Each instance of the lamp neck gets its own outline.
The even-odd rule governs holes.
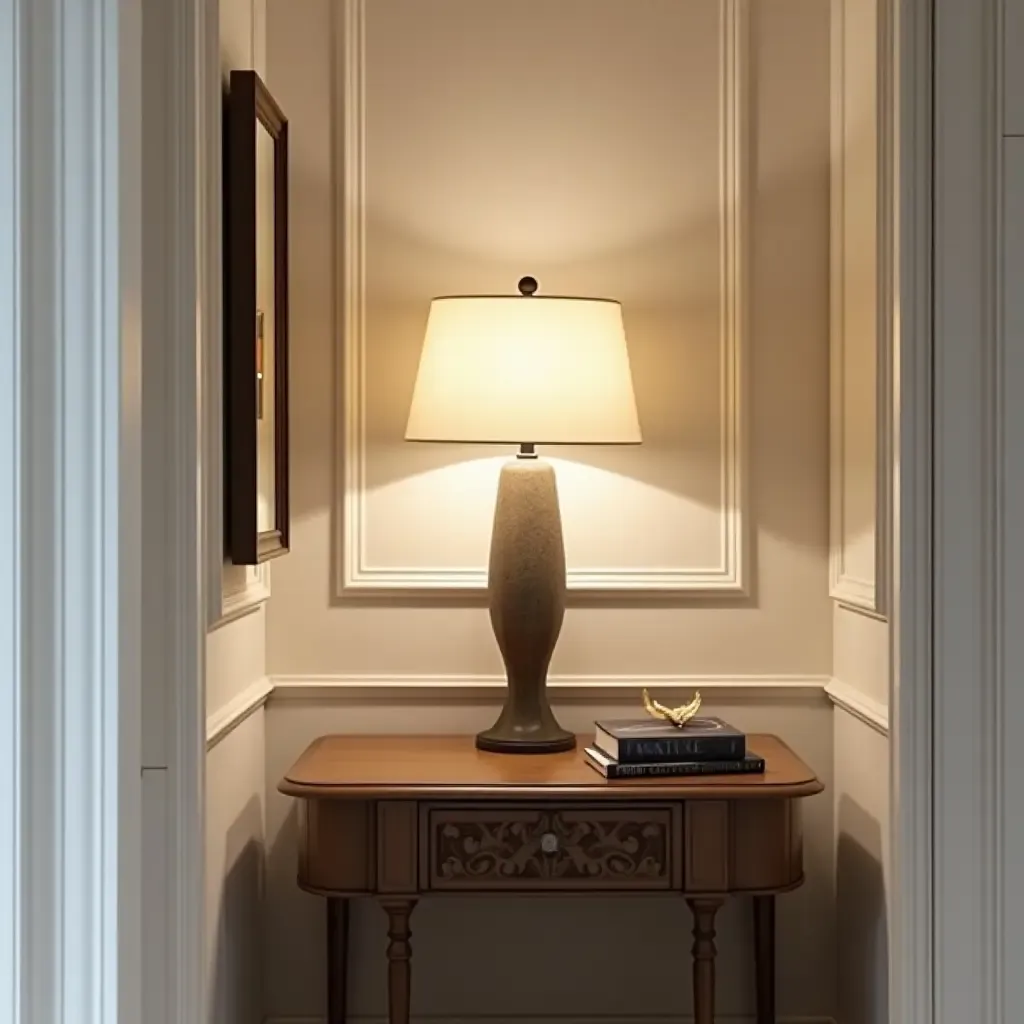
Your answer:
[[[535,443],[520,443],[520,450],[516,457],[519,459],[535,459],[538,457],[535,450]]]

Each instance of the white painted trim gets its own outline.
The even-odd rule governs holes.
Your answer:
[[[203,90],[220,85],[209,80],[208,48],[217,45],[204,0],[167,4],[160,0],[144,0],[142,143],[143,521],[142,525],[143,607],[143,792],[146,799],[142,887],[148,903],[142,921],[144,959],[142,1019],[151,1024],[191,1024],[201,1016],[204,1004],[204,884],[206,575],[203,544],[206,531],[204,494],[205,458],[202,411],[203,357],[210,321],[206,275],[209,257],[203,238],[210,216],[206,204],[204,146],[210,123]],[[161,835],[167,845],[159,857],[152,850]]]
[[[420,597],[480,593],[486,589],[486,568],[371,566],[366,552],[366,416],[365,345],[366,315],[365,20],[366,0],[336,0],[332,7],[331,56],[333,87],[332,122],[343,127],[337,132],[332,162],[335,189],[333,258],[339,282],[334,308],[335,336],[341,337],[344,391],[336,402],[336,451],[343,464],[336,476],[334,566],[335,588],[338,597]],[[748,196],[749,130],[748,36],[749,0],[720,0],[720,152],[721,312],[722,512],[720,562],[711,566],[650,568],[569,568],[568,588],[595,596],[742,596],[746,591],[748,533],[744,378],[747,325],[747,267],[750,205]]]
[[[18,740],[24,677],[18,643],[20,626],[21,582],[20,535],[21,393],[20,324],[20,276],[22,237],[22,203],[18,146],[9,144],[0,148],[0,533],[12,545],[0,563],[0,748],[4,758],[0,773],[0,1020],[19,1023],[20,980],[22,837],[22,781],[17,767],[21,756]],[[19,73],[18,0],[0,0],[0,122],[6,125],[18,125],[25,100]]]
[[[895,953],[897,958],[896,1020],[935,1024],[998,1024],[1014,1016],[1014,1007],[1002,1007],[1002,811],[1004,795],[1001,706],[1005,686],[1017,685],[1022,665],[1003,665],[1002,628],[1019,629],[1021,602],[1008,604],[1002,578],[1003,445],[1013,446],[1019,460],[1021,428],[1002,401],[998,303],[999,183],[999,0],[934,0],[934,4],[904,3],[904,98],[904,203],[902,403],[901,617],[895,728],[899,737]],[[931,197],[933,263],[929,262],[924,203]],[[932,179],[925,175],[929,123],[934,125]],[[929,108],[927,82],[934,77],[934,109]],[[925,34],[931,27],[934,51],[930,53]]]
[[[221,708],[209,715],[206,720],[206,748],[207,752],[215,746],[254,713],[266,704],[274,690],[274,684],[267,678],[262,678],[252,683]]]
[[[271,569],[268,561],[255,567],[222,565],[221,580],[221,613],[218,619],[209,625],[212,631],[258,610],[271,597]],[[241,586],[232,586],[228,581],[234,573],[243,574],[247,575],[251,573],[251,577],[243,582]]]
[[[832,678],[825,686],[825,692],[836,707],[848,713],[885,736],[889,736],[889,717],[886,705],[863,694],[855,687],[838,678]]]
[[[214,628],[223,621],[229,598],[223,591],[224,551],[223,357],[222,164],[223,103],[220,46],[220,0],[206,0],[204,6],[204,48],[198,64],[202,78],[200,101],[200,154],[199,191],[202,208],[200,295],[200,325],[205,341],[201,376],[203,429],[204,547],[205,590],[208,628]]]
[[[0,215],[11,232],[0,232],[0,311],[7,317],[0,345],[5,424],[0,450],[0,513],[11,546],[0,579],[4,620],[0,648],[7,787],[0,791],[0,831],[5,838],[2,938],[0,942],[0,1016],[14,1024],[74,1019],[82,1024],[115,1024],[142,1019],[142,981],[147,951],[141,942],[142,798],[141,771],[142,633],[147,614],[142,599],[142,454],[141,387],[144,230],[142,224],[142,4],[136,0],[0,0],[0,103],[11,131],[0,164]]]
[[[846,482],[845,441],[846,398],[845,385],[845,253],[846,103],[845,14],[850,0],[831,0],[831,51],[830,328],[830,596],[847,609],[885,619],[891,602],[892,448],[892,373],[894,318],[895,180],[893,162],[894,137],[892,43],[895,0],[877,0],[876,155],[877,220],[876,229],[876,423],[874,561],[872,578],[866,579],[852,575],[845,566],[846,532],[844,501]]]
[[[896,599],[892,607],[890,693],[890,925],[889,1018],[899,1024],[935,1024],[936,920],[934,910],[934,818],[933,711],[934,707],[933,592],[934,585],[933,514],[934,441],[933,434],[933,138],[934,4],[911,0],[896,0],[896,38],[893,57],[898,82],[896,111],[897,237],[896,329],[894,335],[893,589]]]
[[[690,694],[699,689],[708,702],[763,701],[814,701],[824,703],[826,686],[830,677],[822,675],[702,676],[637,675],[629,677],[605,675],[558,675],[549,677],[548,690],[555,702],[578,701],[636,702],[643,686],[654,692]],[[506,685],[503,675],[421,675],[341,674],[337,675],[278,675],[271,677],[273,704],[283,701],[322,701],[409,700],[432,702],[474,699],[500,701]]]
[[[609,1015],[586,1014],[542,1015],[459,1016],[430,1014],[412,1014],[412,1024],[694,1024],[694,1017],[687,1015],[669,1014]],[[837,1024],[833,1018],[824,1016],[793,1016],[779,1015],[776,1024]],[[263,1024],[328,1024],[325,1017],[300,1016],[296,1017],[266,1017]],[[715,1015],[716,1024],[755,1024],[755,1017],[747,1015]],[[383,1015],[348,1015],[348,1024],[387,1024],[387,1017]]]

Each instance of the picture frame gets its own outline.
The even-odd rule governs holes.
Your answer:
[[[249,69],[230,72],[226,99],[223,154],[224,349],[225,555],[235,565],[255,565],[284,554],[289,550],[288,251],[288,126],[286,117],[257,73]]]

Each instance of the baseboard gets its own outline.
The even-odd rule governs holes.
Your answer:
[[[206,747],[208,752],[258,709],[266,704],[274,689],[272,681],[267,678],[261,678],[252,683],[221,708],[206,717]]]
[[[570,1014],[553,1016],[527,1015],[483,1015],[466,1017],[439,1015],[419,1015],[413,1014],[411,1018],[412,1024],[693,1024],[693,1017],[674,1014],[651,1014],[635,1016],[603,1015],[574,1015]],[[834,1018],[826,1016],[783,1016],[776,1017],[776,1024],[836,1024]],[[263,1024],[327,1024],[325,1017],[266,1017]],[[725,1016],[716,1014],[715,1024],[756,1024],[754,1015]],[[347,1024],[387,1024],[386,1015],[370,1016],[348,1015]]]
[[[825,692],[836,707],[850,714],[883,735],[889,736],[889,715],[887,706],[863,694],[855,687],[839,679],[832,678],[825,687]]]
[[[606,675],[557,675],[549,678],[548,686],[553,703],[636,701],[640,688],[645,687],[654,692],[687,695],[698,689],[708,702],[715,704],[753,701],[778,701],[823,702],[830,677],[814,675],[749,675],[741,676],[651,675],[630,677]],[[412,675],[346,674],[309,676],[279,675],[272,677],[272,701],[325,701],[340,703],[367,701],[432,704],[466,700],[490,702],[500,702],[506,679],[500,675]]]

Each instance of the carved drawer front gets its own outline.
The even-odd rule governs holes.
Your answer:
[[[519,804],[479,806],[427,804],[422,810],[422,887],[431,890],[570,891],[577,889],[659,890],[680,887],[680,808],[669,805],[618,806]]]

